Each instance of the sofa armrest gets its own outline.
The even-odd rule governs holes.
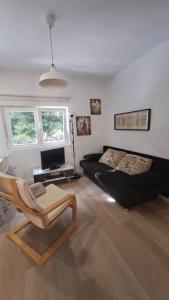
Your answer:
[[[101,153],[91,153],[93,154],[88,154],[83,157],[85,160],[90,161],[99,161],[101,157],[103,154]]]

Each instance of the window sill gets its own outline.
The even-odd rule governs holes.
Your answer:
[[[9,152],[16,151],[30,150],[37,149],[49,149],[55,147],[57,148],[62,147],[69,146],[70,144],[70,142],[62,142],[60,143],[41,144],[28,145],[24,146],[9,146],[8,148]]]

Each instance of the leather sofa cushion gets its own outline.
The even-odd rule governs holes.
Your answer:
[[[126,182],[132,187],[136,189],[150,189],[157,186],[163,185],[167,183],[169,183],[169,179],[168,179],[160,174],[156,172],[150,171],[148,172],[147,172],[139,174],[133,176],[129,176],[126,178]]]
[[[92,174],[96,172],[100,172],[109,170],[113,170],[112,168],[107,165],[103,164],[99,162],[91,161],[84,160],[80,162],[81,167],[85,170],[86,170],[90,173]]]
[[[99,161],[99,160],[103,154],[101,153],[91,153],[93,154],[88,154],[83,157],[85,160],[90,161]]]

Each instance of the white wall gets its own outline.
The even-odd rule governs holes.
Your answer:
[[[107,127],[106,142],[108,145],[112,145],[126,149],[133,150],[149,154],[153,154],[162,157],[169,158],[169,41],[168,41],[145,56],[121,72],[109,82],[108,95],[109,93],[109,103],[107,107]],[[135,110],[144,109],[147,108],[152,108],[151,125],[150,131],[146,132],[132,131],[114,131],[113,118],[113,114]]]
[[[82,158],[84,154],[100,151],[104,142],[103,127],[105,123],[105,108],[107,99],[106,94],[106,86],[105,82],[101,80],[81,79],[69,78],[69,87],[62,91],[58,90],[53,91],[40,88],[37,83],[38,83],[39,74],[18,72],[0,71],[0,95],[4,94],[7,95],[22,95],[45,96],[70,96],[71,98],[69,106],[71,113],[75,113],[77,115],[90,115],[90,107],[89,98],[102,98],[102,116],[91,116],[92,120],[92,136],[85,136],[75,137],[77,156],[77,163]],[[40,152],[41,148],[32,148],[34,149],[14,150],[10,151],[11,162],[12,166],[16,167],[16,175],[25,178],[31,178],[33,168],[40,166]],[[3,124],[2,123],[2,117],[0,114],[0,155],[9,150],[8,149],[5,140]],[[70,163],[72,158],[71,146],[66,146],[66,158]],[[20,103],[22,105],[21,100]]]
[[[44,96],[71,96],[70,107],[70,111],[78,115],[90,115],[90,110],[89,99],[97,97],[102,99],[102,116],[92,116],[92,136],[76,137],[77,162],[81,159],[84,154],[101,150],[102,145],[106,144],[128,149],[159,156],[169,158],[169,42],[166,43],[157,48],[129,67],[121,72],[114,78],[107,83],[101,80],[81,79],[69,78],[69,87],[62,91],[57,91],[45,90],[39,87],[37,83],[40,74],[0,71],[0,94]],[[151,127],[149,132],[117,131],[113,131],[113,115],[117,113],[146,108],[152,108]],[[10,151],[12,166],[16,166],[16,175],[25,178],[30,178],[34,167],[40,166],[40,148],[34,149],[16,150]],[[1,113],[0,115],[0,155],[8,150],[5,139]],[[72,154],[70,146],[66,147],[67,161],[71,161]]]

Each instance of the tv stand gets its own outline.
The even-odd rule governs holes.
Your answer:
[[[40,168],[34,169],[33,172],[34,182],[37,183],[37,182],[46,183],[61,180],[65,180],[67,179],[70,183],[70,179],[74,177],[74,168],[69,164],[64,164],[53,170],[48,169],[44,170],[43,170]]]
[[[55,170],[61,167],[63,165],[54,165],[56,166],[52,166],[48,169],[51,171],[51,170]]]

